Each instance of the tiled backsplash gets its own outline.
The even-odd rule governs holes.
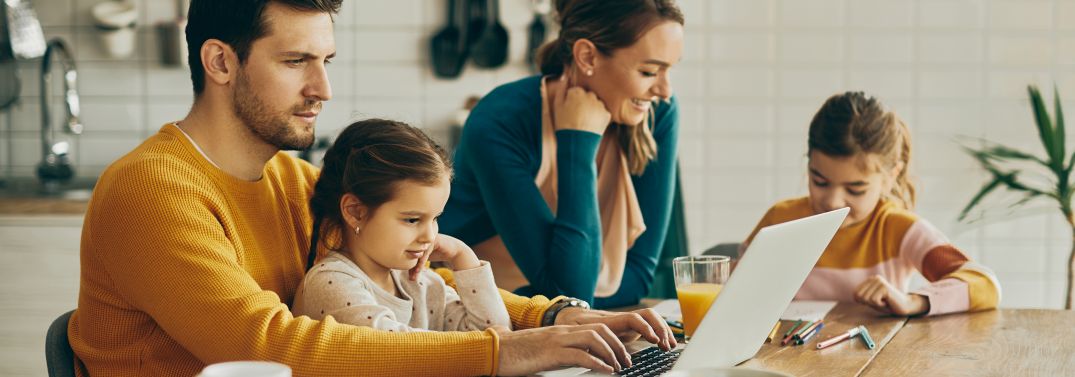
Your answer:
[[[1047,89],[1056,82],[1069,107],[1075,101],[1075,22],[1075,0],[684,0],[679,2],[687,18],[685,59],[673,72],[673,81],[682,105],[682,158],[691,250],[697,253],[716,243],[741,240],[774,200],[805,194],[805,132],[812,114],[828,95],[844,90],[867,90],[893,107],[911,125],[915,138],[913,172],[919,182],[919,213],[945,231],[957,245],[996,270],[1004,286],[1004,306],[1060,306],[1071,233],[1048,202],[1038,203],[1039,212],[985,225],[957,224],[955,217],[986,177],[956,146],[957,137],[985,137],[1038,151],[1024,85],[1036,83]],[[319,134],[330,135],[352,120],[373,116],[392,117],[420,125],[441,139],[465,98],[528,74],[523,61],[527,25],[532,18],[529,0],[501,0],[502,22],[511,33],[511,62],[503,69],[488,71],[469,66],[457,81],[433,78],[427,54],[429,37],[444,24],[446,2],[441,0],[347,1],[336,22],[338,55],[330,72],[335,98],[327,104],[319,121]],[[138,48],[132,58],[116,60],[105,57],[87,9],[99,0],[34,0],[47,35],[62,37],[74,48],[80,71],[85,133],[74,146],[78,174],[91,177],[165,123],[183,117],[192,100],[187,70],[161,67],[154,24],[175,17],[172,0],[134,0],[141,8]],[[12,122],[0,117],[12,137],[0,144],[0,164],[20,176],[30,176],[39,158],[37,64],[26,64],[20,73],[25,86],[21,105],[11,113]]]

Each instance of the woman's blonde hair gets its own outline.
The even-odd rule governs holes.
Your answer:
[[[556,76],[564,74],[566,67],[571,65],[573,60],[572,47],[577,40],[586,39],[592,42],[599,52],[607,56],[619,49],[633,45],[648,31],[663,21],[672,21],[684,25],[684,16],[673,0],[558,0],[554,2],[560,28],[558,37],[539,48],[536,60],[543,75]],[[627,155],[630,172],[635,175],[641,175],[650,161],[656,158],[657,146],[648,124],[623,125],[615,130],[621,147]],[[653,121],[652,111],[649,118]]]
[[[896,178],[891,191],[885,195],[887,199],[895,200],[908,209],[913,209],[915,202],[915,188],[908,174],[911,155],[911,138],[907,124],[875,98],[862,92],[847,92],[830,97],[814,116],[809,128],[808,145],[809,151],[817,151],[833,157],[852,157],[864,154],[877,157],[872,165],[862,167],[876,171],[888,171],[902,163],[902,167]]]

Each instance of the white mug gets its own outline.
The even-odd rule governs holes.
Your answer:
[[[123,58],[130,57],[135,49],[136,41],[135,23],[138,17],[138,11],[133,3],[118,1],[107,1],[96,4],[90,9],[99,32],[104,50],[113,58]]]
[[[280,363],[264,361],[234,361],[213,364],[206,367],[195,377],[291,377],[292,373],[289,367]]]

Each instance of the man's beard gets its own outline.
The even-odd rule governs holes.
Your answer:
[[[291,119],[294,113],[300,113],[310,111],[320,111],[322,105],[320,101],[307,100],[303,105],[297,106],[285,112],[274,114],[250,87],[248,78],[241,70],[236,81],[236,86],[233,98],[233,105],[235,113],[248,129],[263,141],[281,150],[301,150],[308,149],[314,142],[314,133],[302,134],[295,128],[291,126]]]

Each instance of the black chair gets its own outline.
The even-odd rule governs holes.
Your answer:
[[[733,260],[739,258],[739,248],[741,247],[741,243],[733,242],[727,243],[721,243],[710,248],[703,252],[703,255],[709,255],[726,256],[732,258]]]
[[[68,324],[74,309],[61,315],[50,325],[46,335],[46,343],[45,348],[48,373],[50,377],[75,377],[75,357],[68,339]]]

